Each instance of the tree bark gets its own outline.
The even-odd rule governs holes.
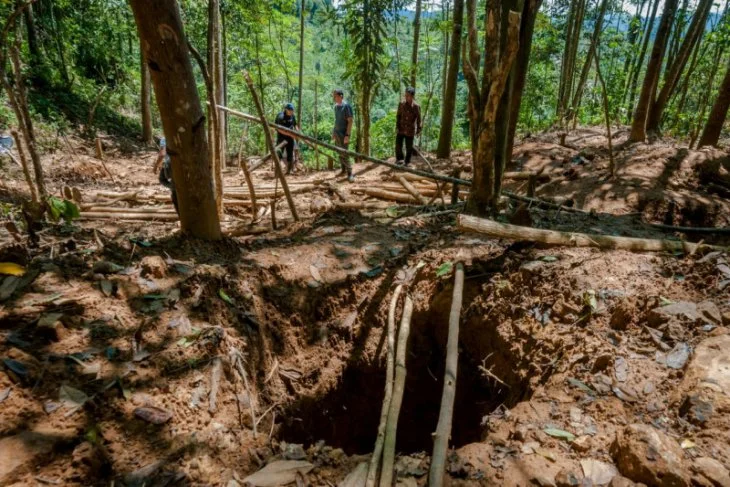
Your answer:
[[[662,116],[670,97],[674,91],[678,81],[686,65],[690,55],[695,46],[700,40],[705,29],[707,19],[709,15],[712,5],[712,0],[701,0],[686,35],[672,64],[667,66],[667,70],[664,79],[664,84],[658,94],[655,101],[651,104],[647,120],[646,128],[647,132],[657,133],[659,130]],[[677,36],[681,35],[677,32]]]
[[[413,39],[413,46],[411,60],[411,66],[409,82],[411,87],[415,88],[416,86],[418,66],[418,56],[421,20],[422,0],[416,0],[416,7],[413,25],[414,32]]]
[[[220,224],[216,203],[213,176],[211,172],[204,116],[201,107],[177,0],[159,0],[153,3],[142,0],[130,0],[141,41],[143,45],[168,146],[168,154],[171,158],[173,175],[178,198],[181,227],[182,231],[194,237],[211,240],[221,238]]]
[[[643,36],[641,51],[631,71],[629,81],[627,84],[627,92],[624,101],[628,95],[627,114],[627,122],[631,122],[639,77],[644,61],[655,22],[659,4],[659,0],[654,0],[653,7],[645,30]]]
[[[712,108],[708,119],[698,143],[698,147],[709,145],[717,146],[722,129],[727,116],[728,110],[730,107],[730,61],[729,59],[725,75],[717,96]]]
[[[209,0],[208,35],[208,69],[213,88],[213,98],[209,110],[216,110],[215,105],[224,105],[225,81],[223,73],[222,39],[220,5],[219,0]],[[216,112],[216,126],[211,125],[211,141],[215,141],[215,147],[216,157],[213,162],[216,183],[220,180],[218,176],[226,162],[227,151],[225,117],[219,117]],[[214,118],[211,113],[210,118]]]
[[[28,46],[33,66],[41,63],[41,53],[39,45],[34,13],[32,3],[24,11],[24,18],[26,26]]]
[[[595,60],[596,74],[600,84],[601,88],[603,107],[607,132],[607,137],[609,153],[609,172],[611,178],[615,177],[616,170],[613,149],[610,117],[609,104],[609,100],[606,86],[601,71],[599,53],[597,47],[595,49]],[[596,37],[596,41],[598,41],[600,37]]]
[[[141,64],[140,68],[141,72],[141,107],[142,129],[142,139],[144,143],[149,144],[152,142],[153,138],[151,103],[151,83],[149,69],[144,57],[144,51],[140,45],[140,52]]]
[[[454,0],[453,23],[448,71],[447,77],[445,81],[446,85],[441,114],[441,123],[438,144],[436,154],[439,158],[450,158],[454,119],[457,85],[460,60],[462,35],[462,26],[464,11],[464,0]]]
[[[302,122],[302,101],[303,81],[304,59],[304,50],[305,18],[304,16],[305,0],[300,0],[300,40],[299,63],[298,95],[297,112],[297,121],[300,125]]]
[[[660,23],[659,29],[655,38],[654,44],[647,68],[641,92],[634,115],[629,141],[634,142],[641,142],[646,139],[647,131],[647,123],[649,112],[651,105],[654,101],[657,88],[660,71],[666,50],[669,31],[671,27],[677,6],[678,0],[666,0]]]
[[[15,141],[24,176],[28,185],[32,201],[36,203],[38,202],[38,192],[30,173],[27,160],[23,146],[23,142],[20,136],[16,130],[12,130],[11,134]]]

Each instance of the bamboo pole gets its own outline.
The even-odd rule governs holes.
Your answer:
[[[245,137],[245,132],[242,132],[241,141],[239,149],[238,158],[238,162],[239,168],[243,171],[249,193],[251,197],[252,207],[252,218],[255,219],[257,212],[257,203],[255,189],[253,183],[252,177],[250,173],[248,168],[248,164],[242,162],[242,154],[246,138]],[[225,186],[223,190],[225,193]]]
[[[409,182],[403,177],[399,177],[398,179],[401,185],[406,189],[408,193],[419,201],[423,205],[429,204],[429,200],[424,196]]]
[[[420,175],[429,179],[438,180],[471,186],[471,181],[459,179],[443,175],[420,170],[406,166],[402,166],[352,151],[341,148],[288,128],[265,121],[262,122],[263,116],[257,117],[219,105],[218,108],[235,116],[254,122],[265,123],[270,127],[274,128],[289,135],[306,141],[314,145],[318,145],[337,153],[342,154],[358,159],[385,166],[398,171]]]
[[[429,487],[441,487],[443,482],[448,445],[452,427],[453,410],[456,388],[458,360],[459,323],[463,298],[464,278],[464,265],[460,262],[456,264],[455,281],[452,302],[449,319],[449,326],[443,391],[439,419],[434,438],[434,444],[429,475]]]
[[[374,487],[378,477],[378,470],[382,456],[385,437],[386,426],[392,398],[394,377],[395,359],[396,310],[399,297],[404,286],[400,283],[395,289],[390,303],[387,328],[387,349],[386,364],[385,393],[382,405],[377,437],[372,457],[371,458],[366,481],[366,487]]]
[[[360,191],[368,196],[375,197],[381,199],[403,203],[411,203],[416,204],[420,203],[419,201],[409,194],[378,189],[376,188],[364,188],[358,191]]]
[[[699,248],[704,248],[716,250],[723,250],[727,248],[681,241],[618,237],[604,235],[575,233],[532,228],[500,223],[490,220],[462,214],[457,218],[457,227],[461,230],[470,230],[498,238],[517,240],[528,240],[553,245],[558,245],[578,247],[595,247],[605,249],[619,249],[632,251],[677,252],[695,253]]]
[[[249,171],[252,172],[254,171],[263,165],[272,158],[270,153],[262,157],[259,161],[252,165]],[[277,151],[278,150],[282,150],[287,144],[286,140],[283,142],[276,146]]]
[[[397,429],[397,425],[403,398],[406,375],[406,351],[410,329],[410,323],[413,310],[413,303],[410,296],[406,295],[397,343],[393,394],[388,414],[383,451],[382,469],[379,487],[392,487]]]
[[[270,152],[275,165],[275,172],[282,185],[290,210],[295,221],[300,221],[285,177],[281,168],[280,161],[265,119],[265,113],[258,96],[251,78],[247,70],[243,74],[259,114],[258,121],[262,123],[268,148]],[[215,105],[219,107],[220,105]]]

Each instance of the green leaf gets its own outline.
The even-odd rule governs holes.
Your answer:
[[[559,429],[553,428],[544,428],[544,432],[549,435],[556,438],[568,440],[566,441],[571,442],[575,439],[575,435],[567,431]]]
[[[555,256],[550,255],[546,255],[539,258],[540,261],[547,262],[555,262],[559,260],[559,258]]]
[[[667,306],[674,303],[675,302],[663,296],[660,296],[659,298],[661,307],[662,306]]]
[[[446,262],[439,267],[436,271],[436,276],[438,277],[442,277],[451,273],[453,268],[453,264],[451,261],[447,262]]]
[[[224,300],[227,303],[231,305],[235,305],[231,297],[222,289],[220,289],[218,293],[220,298]]]
[[[571,377],[567,379],[570,385],[577,388],[590,395],[594,395],[596,394],[594,390],[586,384],[583,382],[577,379]]]
[[[597,308],[597,300],[596,296],[595,291],[589,290],[584,293],[583,297],[584,305],[590,307],[591,311],[595,311]]]
[[[398,207],[392,206],[388,207],[385,211],[386,215],[391,218],[396,218],[399,216],[399,212],[397,208]]]
[[[162,300],[166,299],[166,296],[161,294],[147,294],[143,296],[143,299],[148,300]]]
[[[48,204],[51,220],[58,221],[62,216],[65,221],[69,222],[80,216],[80,211],[77,205],[71,201],[50,196],[48,199]]]

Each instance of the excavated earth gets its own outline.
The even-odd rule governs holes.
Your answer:
[[[284,459],[309,463],[298,485],[360,485],[350,476],[369,456],[375,442],[385,379],[385,321],[395,283],[405,283],[415,305],[408,348],[405,391],[398,429],[396,472],[399,486],[426,485],[432,438],[439,414],[455,261],[465,262],[466,274],[461,322],[455,412],[447,468],[449,485],[593,485],[728,486],[730,479],[730,254],[719,251],[682,255],[543,246],[458,232],[453,214],[373,217],[364,212],[333,208],[331,188],[295,196],[304,220],[265,234],[205,243],[179,237],[176,223],[83,220],[44,228],[37,246],[2,235],[0,259],[27,266],[25,276],[0,279],[0,485],[245,485],[248,475]],[[726,227],[730,221],[729,201],[702,188],[703,167],[728,155],[718,150],[692,151],[666,143],[630,146],[617,153],[617,179],[607,181],[605,139],[598,130],[581,129],[560,146],[554,133],[531,137],[516,147],[514,170],[542,171],[552,177],[536,194],[592,211],[583,213],[504,207],[506,217],[538,227],[650,238],[697,238],[652,227],[645,222]],[[58,152],[44,159],[54,191],[71,184],[84,192],[156,190],[151,152],[131,153],[110,142],[106,164],[116,179],[112,182],[79,141],[73,155]],[[353,188],[381,183],[388,175],[380,168],[363,174],[354,186],[338,182],[328,173],[295,174],[293,182],[329,177],[350,202],[362,199]],[[22,175],[11,167],[0,188],[3,201],[14,202],[23,192]],[[729,238],[703,234],[704,241],[728,246]],[[256,171],[259,184],[274,179],[271,169]],[[226,175],[228,184],[242,184],[236,171]],[[454,154],[455,164],[468,162],[469,154]],[[435,167],[445,173],[452,162],[438,161]],[[276,214],[287,220],[285,201]],[[523,194],[523,184],[508,187]],[[230,212],[229,220],[246,216]]]

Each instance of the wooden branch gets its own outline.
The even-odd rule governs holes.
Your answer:
[[[16,130],[12,130],[11,134],[15,142],[24,176],[28,185],[31,196],[33,202],[38,202],[38,192],[31,176],[26,156],[22,144],[22,140]]]
[[[263,165],[272,158],[270,153],[262,157],[258,162],[251,166],[252,167],[248,170],[251,172],[255,171],[257,169]],[[276,146],[277,151],[278,150],[282,150],[287,144],[286,140],[283,142]]]
[[[403,398],[406,373],[407,342],[410,330],[410,323],[413,310],[413,303],[410,296],[406,295],[397,343],[394,382],[393,393],[387,420],[383,452],[382,470],[379,487],[391,487],[393,483],[393,471],[397,431],[397,425]]]
[[[275,164],[275,172],[282,185],[290,210],[295,221],[300,221],[285,177],[281,168],[280,161],[269,130],[268,128],[264,110],[259,99],[252,80],[248,72],[245,70],[243,74],[257,109],[259,121],[263,124],[264,133],[268,147]]]
[[[128,219],[150,221],[178,221],[180,217],[175,213],[135,213],[133,209],[130,209],[129,212],[121,213],[99,212],[80,212],[80,219],[85,219],[94,220],[103,219],[124,220]]]
[[[356,210],[369,209],[386,209],[392,205],[385,202],[370,202],[360,201],[358,202],[334,202],[335,207],[343,209],[352,209]]]
[[[278,125],[269,122],[265,122],[268,126],[295,138],[301,139],[310,143],[327,149],[339,154],[346,155],[361,160],[388,167],[397,171],[420,175],[426,178],[430,179],[462,184],[469,186],[472,182],[468,180],[460,180],[439,174],[435,174],[406,166],[402,166],[375,158],[367,155],[344,149],[322,141],[292,129]],[[218,108],[237,117],[254,122],[262,123],[263,118],[254,116],[228,108],[218,104]]]
[[[252,219],[255,219],[257,214],[257,203],[255,189],[253,183],[252,177],[249,171],[247,163],[242,163],[242,153],[244,148],[245,142],[245,132],[242,132],[240,147],[239,146],[238,163],[239,167],[244,173],[244,177],[246,181],[251,198],[252,206]]]
[[[423,205],[429,204],[429,200],[425,196],[421,195],[415,187],[410,183],[406,180],[400,176],[399,181],[404,188],[419,202]]]
[[[452,302],[449,319],[449,327],[443,391],[439,419],[434,438],[434,444],[429,475],[429,487],[441,487],[443,483],[448,444],[451,433],[457,376],[458,360],[458,348],[460,315],[463,299],[464,277],[464,265],[460,262],[456,264],[455,279]]]
[[[394,201],[404,203],[421,203],[417,199],[407,194],[397,192],[382,190],[374,188],[365,188],[360,191],[369,196],[390,201]]]
[[[176,213],[172,205],[168,206],[154,207],[145,207],[123,208],[103,206],[91,206],[82,208],[82,213],[137,213],[160,214],[176,214]]]
[[[238,350],[234,348],[231,353],[236,369],[241,377],[249,399],[249,408],[252,420],[253,439],[256,439],[257,433],[257,424],[255,408],[255,398],[250,387],[246,372],[243,366],[243,361],[241,353]]]
[[[722,247],[678,241],[620,237],[592,234],[574,233],[532,228],[500,223],[491,220],[465,215],[459,215],[457,225],[460,230],[469,230],[495,237],[513,240],[527,240],[552,245],[558,245],[576,247],[595,247],[605,249],[617,249],[633,251],[676,252],[694,253],[701,248],[717,250],[726,250]]]
[[[385,393],[381,409],[381,414],[374,451],[370,461],[365,487],[374,487],[378,478],[378,471],[382,456],[388,415],[390,408],[394,384],[395,352],[396,316],[396,311],[399,298],[403,288],[403,284],[399,284],[395,289],[390,303],[387,327],[387,347],[386,364]]]
[[[713,228],[711,227],[695,227],[677,226],[661,224],[651,223],[647,224],[651,226],[660,229],[679,232],[685,233],[706,234],[730,235],[730,227]]]
[[[211,383],[209,397],[209,413],[214,414],[217,410],[217,396],[220,383],[220,379],[222,371],[222,363],[220,357],[213,358],[213,363],[211,373]]]

